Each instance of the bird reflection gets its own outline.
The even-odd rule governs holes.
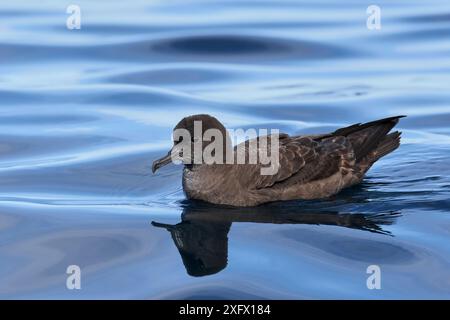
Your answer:
[[[178,249],[188,274],[192,276],[199,277],[218,273],[227,266],[228,250],[228,234],[232,224],[240,222],[282,224],[330,225],[362,230],[378,234],[391,235],[389,231],[383,230],[381,226],[393,224],[396,218],[400,216],[399,212],[377,213],[341,213],[333,211],[323,211],[316,209],[306,211],[297,205],[269,205],[251,208],[220,207],[202,202],[188,201],[184,206],[180,224],[171,225],[152,221],[153,226],[163,228],[170,232],[175,245]]]

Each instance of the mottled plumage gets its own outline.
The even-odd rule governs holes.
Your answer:
[[[366,172],[377,160],[396,149],[400,143],[400,132],[389,133],[402,116],[397,116],[363,124],[357,124],[337,130],[328,134],[305,136],[290,136],[286,134],[279,134],[279,171],[273,175],[261,175],[261,168],[268,165],[256,164],[186,164],[183,173],[183,188],[188,198],[196,199],[218,204],[237,206],[255,206],[266,202],[297,199],[313,199],[329,197],[337,193],[343,189],[361,182]],[[204,133],[208,128],[217,128],[226,135],[226,130],[218,120],[208,115],[195,115],[183,119],[175,128],[185,128],[193,132],[193,122],[202,120]],[[154,171],[168,162],[166,158],[155,161],[153,165]],[[248,140],[234,148],[244,148],[248,158],[250,150]],[[224,141],[224,149],[228,142]]]

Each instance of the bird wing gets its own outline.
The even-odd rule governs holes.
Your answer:
[[[239,171],[238,176],[246,176],[245,182],[250,182],[252,189],[260,189],[272,187],[276,184],[284,185],[295,183],[302,183],[330,176],[339,171],[342,167],[349,166],[349,163],[343,163],[347,159],[352,160],[352,153],[351,146],[348,142],[345,137],[336,137],[328,138],[316,141],[313,137],[305,136],[295,136],[291,137],[286,134],[280,134],[279,139],[279,164],[278,171],[272,175],[261,175],[261,169],[269,166],[260,163],[254,164],[245,164],[237,167]],[[248,140],[238,145],[235,150],[240,148],[245,151],[246,159],[256,152],[268,152],[261,149],[261,139],[267,139],[267,149],[270,150],[271,143],[267,136],[263,136],[255,139]],[[251,148],[251,144],[257,142],[257,147]]]
[[[312,139],[317,144],[315,148],[316,157],[307,161],[301,170],[290,178],[280,184],[283,188],[289,185],[301,183],[306,183],[327,178],[339,172],[343,175],[347,175],[349,172],[353,172],[355,168],[355,157],[351,143],[346,137],[338,136],[340,137],[320,138],[318,140]]]

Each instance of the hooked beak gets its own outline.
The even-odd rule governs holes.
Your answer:
[[[176,164],[181,163],[185,163],[185,161],[190,161],[188,157],[183,158],[183,145],[181,144],[176,144],[168,153],[167,155],[161,158],[154,161],[152,165],[152,172],[155,173],[159,168],[164,166],[168,164],[173,161]]]
[[[164,166],[168,164],[172,161],[171,157],[171,153],[169,150],[169,153],[165,156],[159,159],[155,160],[152,164],[152,173],[155,173],[159,168]]]

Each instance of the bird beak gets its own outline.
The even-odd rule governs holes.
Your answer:
[[[163,157],[154,161],[152,164],[152,173],[155,173],[159,168],[164,166],[168,164],[172,161],[171,157],[171,153],[169,150],[169,153]]]
[[[175,225],[166,224],[153,221],[151,222],[152,226],[160,228],[164,228],[169,231],[172,231],[175,227]]]

